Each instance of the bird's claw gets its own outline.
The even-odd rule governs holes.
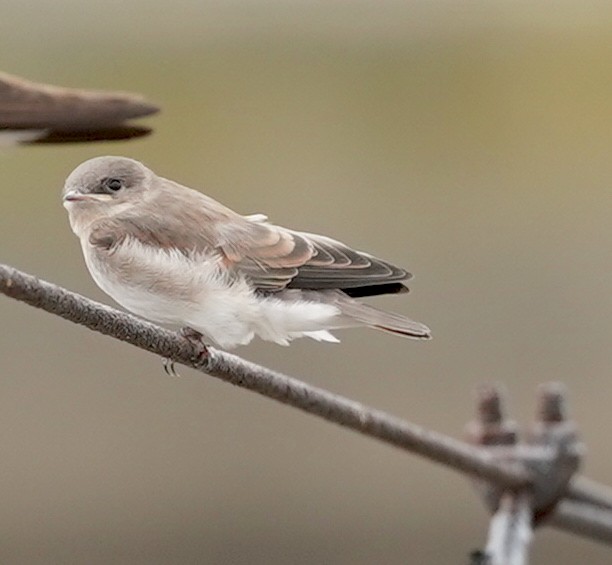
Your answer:
[[[175,368],[175,362],[171,359],[167,358],[163,357],[165,358],[162,358],[163,367],[166,374],[171,377],[178,377],[180,376],[177,372]]]
[[[204,338],[200,332],[188,327],[184,327],[179,330],[180,335],[190,342],[196,351],[195,355],[191,358],[191,361],[195,367],[200,367],[204,366],[208,358],[209,354],[208,350],[203,340]],[[173,359],[163,357],[162,360],[164,370],[167,375],[171,377],[176,377],[180,376],[175,369],[175,363]]]
[[[192,357],[191,361],[195,367],[203,367],[207,360],[209,355],[208,350],[204,342],[204,335],[190,327],[184,327],[179,330],[180,335],[190,342],[196,350],[196,354]]]

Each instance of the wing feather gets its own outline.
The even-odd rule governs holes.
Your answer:
[[[405,287],[401,284],[392,284],[409,279],[411,275],[406,271],[387,262],[351,248],[330,238],[313,234],[294,231],[270,224],[258,222],[253,229],[258,232],[258,236],[251,239],[252,243],[241,247],[235,243],[231,248],[232,268],[247,277],[255,287],[265,291],[277,291],[285,288],[302,289],[360,289],[364,287],[373,287],[367,291],[361,291],[363,295],[377,294],[375,287],[379,287],[381,293],[402,291]],[[262,233],[264,229],[277,234],[277,237]],[[273,243],[266,245],[264,241]]]
[[[198,254],[209,257],[217,253],[230,274],[247,278],[256,289],[266,292],[273,292],[289,289],[323,290],[340,289],[352,296],[368,296],[377,294],[403,292],[408,289],[401,283],[411,277],[410,273],[388,262],[356,250],[328,237],[291,230],[268,223],[259,215],[245,217],[234,213],[200,193],[187,189],[178,203],[174,191],[160,207],[164,214],[141,217],[129,214],[104,220],[93,226],[90,243],[109,249],[124,237],[132,237],[144,244],[174,250],[197,260]]]

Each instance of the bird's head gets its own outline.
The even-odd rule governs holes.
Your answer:
[[[132,207],[145,199],[154,182],[155,176],[152,171],[139,162],[132,159],[121,157],[106,156],[94,158],[84,162],[71,172],[66,180],[62,194],[64,207],[68,210],[73,228],[77,225],[89,224],[93,221],[128,210]]]

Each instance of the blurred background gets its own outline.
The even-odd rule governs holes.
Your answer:
[[[532,418],[536,385],[553,379],[565,383],[588,450],[584,473],[611,484],[612,306],[612,197],[612,8],[608,2],[528,2],[221,0],[103,2],[4,0],[0,5],[0,67],[33,80],[73,86],[138,91],[163,107],[163,113],[145,121],[157,130],[145,140],[122,143],[21,148],[1,155],[2,184],[1,261],[112,305],[90,279],[58,196],[65,177],[81,161],[102,154],[126,155],[143,161],[160,174],[200,189],[243,213],[265,212],[277,223],[329,235],[406,267],[416,274],[410,296],[380,298],[376,302],[431,325],[435,340],[423,344],[363,330],[344,331],[337,346],[297,340],[289,349],[258,342],[237,352],[247,358],[458,438],[473,414],[473,388],[483,382],[505,383],[514,415],[526,424]],[[336,564],[465,563],[468,552],[484,543],[489,518],[464,478],[448,470],[184,368],[179,379],[166,377],[156,357],[7,299],[0,299],[0,498],[0,560],[4,563],[135,563]],[[545,528],[533,547],[534,563],[610,563],[610,549]]]

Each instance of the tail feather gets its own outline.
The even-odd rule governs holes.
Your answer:
[[[384,331],[415,339],[431,339],[431,334],[430,329],[423,324],[399,314],[383,311],[349,298],[342,300],[337,304],[341,311],[343,316],[367,326]]]
[[[296,337],[304,336],[315,340],[319,342],[340,343],[340,340],[328,331],[321,330],[319,331],[311,331],[303,332],[300,334],[296,334],[295,338]]]

